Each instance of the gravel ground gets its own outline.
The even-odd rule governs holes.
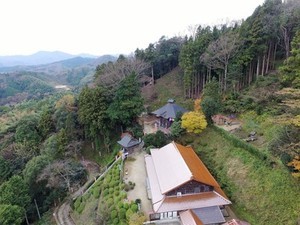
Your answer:
[[[152,205],[150,200],[148,199],[146,189],[146,171],[144,158],[145,152],[143,151],[133,152],[125,162],[124,173],[124,179],[126,183],[130,181],[135,183],[135,188],[132,190],[128,192],[128,199],[129,201],[133,200],[134,201],[137,199],[141,199],[141,209],[145,214],[148,218],[149,213],[152,212]]]

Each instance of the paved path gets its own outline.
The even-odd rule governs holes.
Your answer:
[[[125,170],[124,178],[125,182],[127,182],[131,181],[135,183],[135,187],[133,190],[129,191],[127,195],[129,200],[131,201],[131,200],[135,201],[137,199],[141,199],[141,209],[145,214],[147,218],[150,212],[152,212],[152,206],[151,201],[147,198],[146,185],[146,171],[144,158],[145,152],[143,151],[138,151],[140,152],[136,152],[128,157],[130,158],[125,161],[125,165],[124,172]],[[131,157],[135,160],[130,159]],[[126,176],[126,172],[127,170],[127,174]]]

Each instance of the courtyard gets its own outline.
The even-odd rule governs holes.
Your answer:
[[[146,216],[148,221],[149,219],[149,213],[152,213],[152,207],[151,200],[148,199],[148,197],[146,189],[146,171],[144,159],[144,155],[147,153],[142,150],[138,150],[140,151],[136,151],[127,158],[125,162],[124,169],[124,180],[127,184],[130,181],[135,184],[135,186],[133,190],[128,191],[127,196],[128,200],[131,201],[135,201],[136,199],[140,199],[141,201],[141,210]]]

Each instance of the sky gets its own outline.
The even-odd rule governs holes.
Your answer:
[[[0,55],[27,55],[42,51],[61,51],[72,54],[86,53],[100,56],[106,54],[131,54],[138,48],[143,49],[147,48],[149,44],[157,42],[163,35],[169,38],[180,35],[191,34],[191,27],[198,25],[207,25],[222,24],[228,21],[245,19],[251,15],[256,7],[263,4],[264,0],[157,0],[0,0]]]

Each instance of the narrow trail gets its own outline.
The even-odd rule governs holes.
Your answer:
[[[81,163],[86,169],[88,171],[89,177],[88,181],[80,188],[75,192],[71,194],[69,198],[59,206],[56,208],[53,214],[54,217],[57,225],[76,225],[76,224],[73,220],[70,215],[71,210],[72,210],[70,205],[71,201],[71,199],[74,199],[81,195],[86,189],[87,184],[89,184],[93,180],[93,175],[98,174],[99,174],[99,166],[95,163],[91,161],[85,160],[81,160]]]

